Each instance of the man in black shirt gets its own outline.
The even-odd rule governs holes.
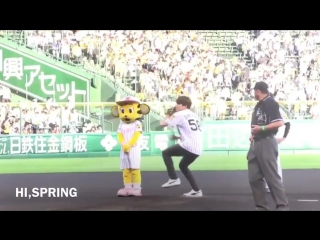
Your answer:
[[[252,115],[251,126],[251,144],[247,156],[248,164],[249,180],[253,195],[257,211],[265,211],[269,210],[268,207],[267,197],[268,193],[265,187],[265,179],[270,189],[273,198],[277,206],[277,210],[284,211],[289,210],[288,200],[286,196],[282,180],[277,170],[278,143],[275,137],[278,131],[278,128],[284,125],[279,109],[279,104],[269,95],[268,86],[265,82],[257,82],[254,88],[255,94],[255,98],[259,101],[255,107]]]

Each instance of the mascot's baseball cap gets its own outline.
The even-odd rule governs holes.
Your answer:
[[[261,82],[257,82],[254,87],[254,90],[260,90],[260,91],[268,93],[268,84],[262,81]]]
[[[128,96],[118,101],[116,101],[116,104],[127,103],[131,102],[141,104],[140,100],[138,98],[130,96]]]

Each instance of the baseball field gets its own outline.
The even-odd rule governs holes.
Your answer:
[[[118,157],[92,158],[70,158],[16,159],[0,160],[0,210],[96,210],[100,211],[111,210],[127,211],[146,210],[164,211],[169,210],[192,210],[201,211],[224,210],[254,210],[253,198],[248,180],[247,165],[245,154],[231,155],[221,155],[210,154],[201,156],[191,167],[194,175],[204,194],[204,198],[181,198],[182,194],[190,191],[190,185],[178,170],[178,174],[182,182],[181,186],[168,189],[161,188],[162,184],[168,179],[164,164],[160,156],[149,157],[143,157],[142,166],[142,186],[143,198],[117,198],[117,191],[123,186]],[[284,183],[291,210],[320,211],[320,197],[318,185],[320,181],[320,159],[319,154],[290,155],[282,154],[281,159],[283,169]],[[39,198],[25,198],[16,196],[16,189],[50,188],[76,188],[78,193],[77,198],[54,198],[46,196]],[[275,209],[275,203],[270,199],[270,210]],[[179,161],[176,157],[174,162],[177,170]]]
[[[106,157],[104,158],[69,158],[59,159],[55,158],[35,159],[8,159],[0,160],[0,174],[25,173],[68,173],[101,172],[119,172],[119,157]],[[247,170],[247,162],[245,156],[239,155],[220,156],[218,155],[202,155],[190,168],[193,170],[203,171],[214,170],[228,171],[233,170]],[[284,169],[320,169],[320,156],[317,154],[311,155],[284,155],[281,156],[281,164]],[[159,156],[148,156],[142,158],[142,171],[164,171],[165,167],[162,158]],[[175,166],[178,166],[179,158],[175,158]]]

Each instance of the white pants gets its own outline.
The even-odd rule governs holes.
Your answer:
[[[135,146],[130,149],[129,153],[125,153],[121,148],[120,157],[120,168],[121,170],[126,169],[140,169],[141,161],[141,150],[140,146]]]
[[[278,173],[280,176],[282,181],[283,181],[282,168],[281,169],[280,155],[279,157],[278,155],[277,160]],[[266,182],[265,180],[265,184],[266,188],[269,188]]]

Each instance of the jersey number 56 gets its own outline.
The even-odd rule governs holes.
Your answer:
[[[197,130],[201,131],[199,122],[198,120],[190,119],[189,118],[188,123],[189,125],[191,130],[194,131],[199,131]]]

